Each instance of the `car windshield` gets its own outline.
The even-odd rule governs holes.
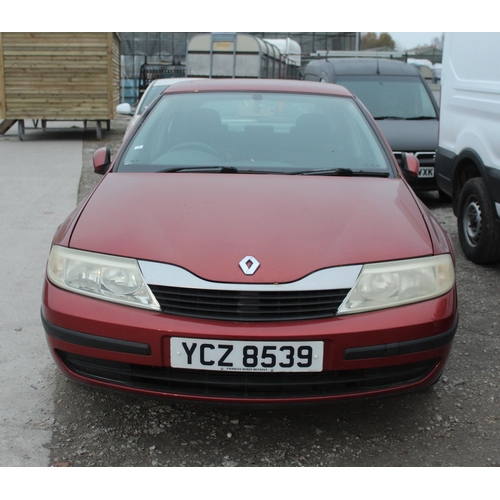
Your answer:
[[[437,119],[436,111],[426,88],[418,76],[365,76],[339,75],[335,78],[339,84],[348,88],[363,102],[375,119]]]
[[[395,174],[390,158],[363,112],[352,98],[291,93],[241,92],[201,92],[197,93],[163,95],[129,143],[115,171],[130,172],[207,171],[258,173],[307,173],[324,171],[326,175],[356,174],[390,176]]]

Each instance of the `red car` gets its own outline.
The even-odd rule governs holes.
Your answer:
[[[405,181],[388,145],[365,107],[344,87],[308,82],[277,80],[200,80],[171,86],[144,113],[113,160],[105,147],[94,154],[94,170],[105,174],[98,186],[58,229],[51,248],[43,294],[42,319],[51,353],[63,373],[78,382],[145,395],[197,402],[252,404],[310,403],[390,395],[428,387],[439,379],[450,352],[458,321],[453,249],[450,239]],[[419,161],[408,155],[405,168],[416,176]]]

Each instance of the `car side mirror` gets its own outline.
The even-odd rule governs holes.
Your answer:
[[[93,158],[94,172],[98,174],[103,175],[107,169],[111,162],[111,154],[109,146],[107,146],[97,150],[94,154]]]
[[[132,115],[132,109],[129,103],[121,103],[116,107],[116,111],[118,114],[125,115]]]
[[[399,162],[401,169],[411,177],[418,177],[419,169],[419,161],[413,154],[407,153],[401,153],[401,157]]]

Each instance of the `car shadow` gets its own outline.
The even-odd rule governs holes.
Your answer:
[[[406,464],[423,465],[421,457],[411,458],[411,445],[416,441],[409,436],[423,435],[421,430],[432,420],[444,391],[442,381],[424,392],[388,398],[318,405],[275,408],[250,407],[246,408],[208,405],[182,404],[119,393],[84,386],[68,380],[61,373],[56,373],[54,428],[49,448],[52,466],[190,466],[340,466],[350,463],[354,465],[402,465]],[[409,444],[397,450],[394,442]],[[383,449],[385,453],[373,452],[372,447],[376,445],[376,449]]]

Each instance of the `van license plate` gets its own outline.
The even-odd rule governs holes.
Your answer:
[[[220,371],[275,372],[318,372],[323,370],[323,351],[324,343],[320,341],[302,342],[298,341],[282,342],[256,341],[235,341],[180,338],[172,337],[170,343],[170,356],[171,366],[175,368]]]
[[[434,167],[420,167],[419,170],[418,177],[421,178],[433,178],[434,176]]]

